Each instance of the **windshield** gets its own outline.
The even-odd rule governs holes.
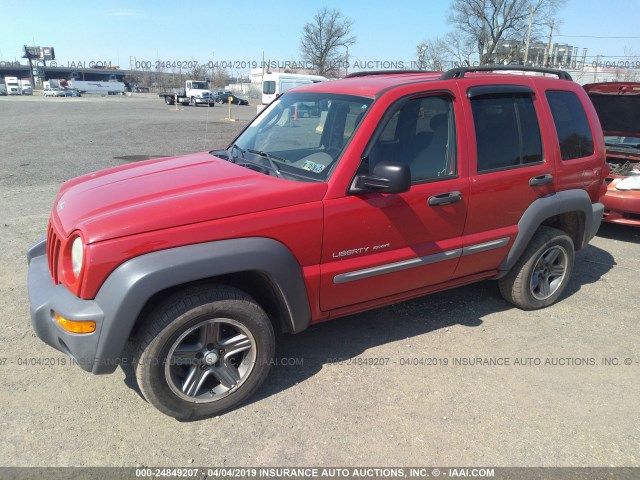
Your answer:
[[[242,164],[246,161],[265,166],[268,173],[285,178],[307,181],[325,181],[340,157],[356,129],[372,102],[371,98],[323,93],[292,92],[283,95],[270,104],[236,140],[228,151],[232,161]]]
[[[192,82],[192,87],[190,88],[197,89],[207,89],[208,87],[206,82]]]

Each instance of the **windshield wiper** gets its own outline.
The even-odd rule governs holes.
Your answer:
[[[244,150],[236,144],[238,143],[233,143],[231,147],[229,148],[230,160],[232,163],[236,163],[235,158],[233,154],[234,150],[239,150],[241,155],[244,160],[245,156],[245,150]]]
[[[282,178],[282,174],[270,154],[264,151],[261,151],[249,149],[247,151],[251,153],[259,156],[266,159],[268,161],[271,168],[276,174],[277,177]],[[277,158],[281,158],[279,157],[274,157]],[[280,159],[283,160],[285,159]]]
[[[276,167],[269,164],[265,164],[261,162],[257,162],[244,158],[234,163],[238,164],[236,165],[245,166],[249,165],[252,166],[259,167],[260,169],[264,169],[269,171],[273,171],[278,178],[283,178],[282,173]],[[265,172],[260,172],[263,173]]]

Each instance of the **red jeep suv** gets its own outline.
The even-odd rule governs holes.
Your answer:
[[[113,372],[121,361],[127,340],[135,345],[134,363],[140,388],[148,401],[166,414],[183,419],[207,417],[233,408],[256,391],[267,375],[274,353],[274,329],[295,334],[316,323],[485,279],[497,279],[503,297],[524,310],[543,308],[559,299],[571,278],[575,251],[587,245],[599,227],[603,215],[604,141],[600,123],[586,92],[564,71],[511,67],[458,68],[444,73],[412,72],[361,72],[340,80],[309,85],[284,93],[263,110],[225,150],[155,160],[113,168],[70,180],[62,186],[52,209],[46,237],[29,250],[29,292],[33,325],[40,339],[73,357],[83,369],[98,374]],[[297,109],[313,111],[314,115],[296,116]]]

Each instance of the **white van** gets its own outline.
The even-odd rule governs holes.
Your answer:
[[[326,77],[314,75],[283,73],[266,73],[263,78],[262,87],[262,104],[267,105],[277,97],[288,90],[307,84],[328,81]]]

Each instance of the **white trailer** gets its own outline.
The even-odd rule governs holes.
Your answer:
[[[120,95],[125,93],[125,85],[123,82],[115,81],[89,81],[75,80],[76,79],[67,81],[67,87],[79,90],[82,93],[93,93],[113,95]]]
[[[266,73],[263,78],[262,85],[262,105],[268,104],[280,95],[286,91],[306,84],[322,82],[328,80],[326,77],[314,75],[283,73],[276,72],[274,73]]]

